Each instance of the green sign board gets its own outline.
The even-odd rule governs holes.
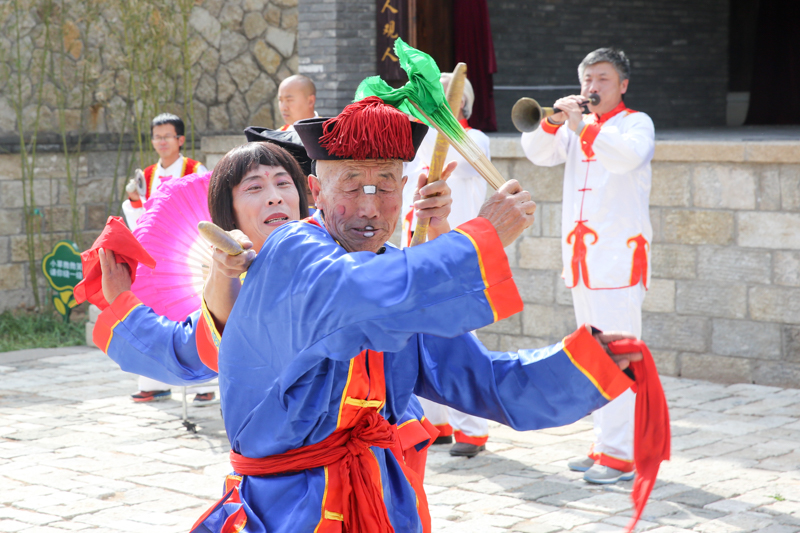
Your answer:
[[[73,295],[73,288],[83,279],[81,257],[76,245],[68,241],[58,241],[52,251],[45,256],[42,261],[42,270],[49,284],[57,294],[53,298],[53,304],[57,311],[68,321],[70,312],[77,304]]]

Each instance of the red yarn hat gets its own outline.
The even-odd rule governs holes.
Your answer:
[[[384,103],[380,98],[372,96],[347,106],[337,117],[331,118],[316,117],[299,121],[293,125],[312,160],[333,160],[400,159],[406,161],[412,160],[428,129],[426,125],[411,121],[410,117],[393,107]]]

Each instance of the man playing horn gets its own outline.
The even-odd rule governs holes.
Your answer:
[[[563,274],[567,287],[571,288],[577,324],[589,323],[605,331],[627,331],[641,337],[641,308],[650,277],[649,259],[652,234],[648,208],[651,183],[651,161],[654,151],[654,127],[649,115],[626,108],[623,98],[629,86],[630,62],[622,51],[601,47],[587,55],[578,68],[582,94],[560,98],[553,105],[563,111],[544,119],[537,130],[522,135],[522,145],[528,159],[538,166],[551,166],[566,163],[563,191],[562,218],[562,240]],[[570,469],[585,472],[584,480],[594,483],[607,484],[633,478],[634,393],[629,390],[594,414],[595,443],[589,455],[569,462]],[[600,96],[599,105],[588,105],[591,114],[583,116],[581,106],[592,92]]]

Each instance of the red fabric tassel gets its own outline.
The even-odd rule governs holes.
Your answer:
[[[636,378],[637,392],[635,407],[634,454],[636,474],[631,496],[634,504],[633,518],[624,532],[631,533],[642,514],[655,483],[661,462],[670,459],[671,436],[668,406],[653,357],[645,343],[639,340],[627,339],[608,343],[608,349],[615,354],[642,352],[643,360],[630,363]]]
[[[104,310],[109,306],[102,293],[102,274],[99,260],[98,249],[110,250],[114,252],[116,262],[128,264],[131,274],[131,282],[135,281],[137,267],[140,262],[151,268],[155,268],[155,261],[136,239],[120,217],[108,217],[105,228],[90,249],[81,253],[83,280],[74,287],[74,296],[77,302],[81,303],[86,300]]]
[[[376,159],[397,159],[412,160],[415,154],[409,117],[391,106],[387,105],[377,96],[372,96],[347,106],[338,117],[327,120],[323,125],[323,135],[319,141],[320,146],[326,149],[330,155],[357,160]]]
[[[369,447],[376,446],[385,449],[390,448],[396,444],[396,433],[392,426],[375,411],[368,411],[351,430],[336,432],[317,444],[291,450],[283,454],[261,458],[248,458],[231,450],[230,455],[231,464],[237,473],[256,476],[295,472],[325,466],[338,465],[341,474],[344,518],[344,532],[394,533],[379,487],[380,480],[372,480]]]

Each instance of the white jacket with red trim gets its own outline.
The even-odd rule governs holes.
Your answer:
[[[528,159],[538,166],[554,166],[566,162],[562,209],[562,253],[564,269],[562,275],[568,287],[575,287],[581,278],[590,289],[609,289],[633,286],[642,281],[645,287],[649,287],[652,231],[649,214],[649,196],[651,188],[651,162],[654,152],[654,124],[648,115],[628,109],[622,104],[600,118],[593,113],[584,117],[585,126],[578,136],[567,127],[550,125],[545,119],[536,131],[522,134],[522,147]]]
[[[486,198],[487,183],[480,175],[451,145],[445,160],[445,165],[454,160],[459,164],[448,180],[453,202],[448,220],[450,227],[454,228],[476,217]],[[428,173],[432,159],[438,132],[434,128],[430,128],[419,148],[413,161],[404,164],[404,174],[409,178],[403,190],[402,225],[402,247],[408,246],[416,223],[412,203],[417,181],[421,173]],[[468,127],[463,120],[467,133],[490,160],[490,141],[487,135],[479,130]]]

